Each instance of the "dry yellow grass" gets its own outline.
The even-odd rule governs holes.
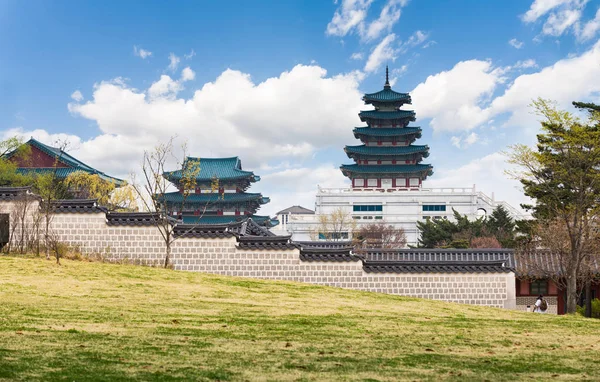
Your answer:
[[[132,266],[66,261],[59,267],[51,261],[0,256],[0,380],[70,380],[83,381],[106,380],[224,380],[245,381],[361,380],[365,381],[442,380],[600,380],[600,321],[574,317],[558,317],[360,292],[302,284],[260,281]]]

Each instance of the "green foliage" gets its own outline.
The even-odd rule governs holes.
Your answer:
[[[591,317],[594,318],[600,319],[600,299],[597,298],[592,300],[592,313]],[[578,306],[577,309],[577,313],[580,315],[585,316],[585,306]]]
[[[17,171],[17,165],[7,157],[14,159],[26,160],[29,157],[31,152],[29,146],[23,144],[22,140],[16,137],[13,137],[0,142],[0,186],[5,187],[17,187],[30,185],[33,182],[31,176],[22,174]]]
[[[418,246],[422,248],[471,248],[473,239],[478,238],[496,238],[503,248],[513,248],[515,245],[515,223],[504,207],[499,206],[492,213],[489,218],[482,217],[471,221],[466,215],[462,215],[453,209],[453,222],[446,218],[437,220],[429,219],[417,222],[417,226],[421,233]]]

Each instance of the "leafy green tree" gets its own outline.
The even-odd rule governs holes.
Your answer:
[[[500,204],[485,221],[485,228],[489,236],[493,236],[499,241],[503,248],[515,248],[515,223],[514,221],[506,209]]]
[[[564,226],[566,245],[560,247],[568,249],[564,255],[564,277],[566,281],[567,305],[566,309],[568,313],[576,313],[578,289],[577,282],[585,271],[584,266],[595,253],[589,249],[595,248],[594,243],[598,241],[597,223],[600,197],[600,133],[599,112],[596,105],[579,103],[575,105],[588,111],[589,116],[585,122],[569,112],[558,109],[554,103],[543,99],[532,102],[537,114],[543,117],[542,126],[542,133],[537,136],[537,151],[524,145],[514,145],[509,155],[509,162],[518,166],[521,170],[512,174],[522,183],[525,194],[535,200],[536,204],[529,207],[542,226],[547,226],[550,222]]]
[[[0,142],[0,186],[18,187],[30,185],[32,182],[32,178],[27,175],[19,173],[17,169],[17,165],[8,158],[9,154],[14,158],[25,158],[29,157],[31,152],[29,146],[23,144],[22,140],[16,137],[13,137]]]

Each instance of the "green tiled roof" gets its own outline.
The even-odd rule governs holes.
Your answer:
[[[353,131],[355,136],[357,139],[359,135],[379,137],[389,137],[409,135],[416,134],[419,139],[421,132],[421,127],[390,128],[382,128],[360,127],[356,127]]]
[[[216,224],[214,225],[232,223],[242,221],[248,218],[252,218],[257,224],[266,226],[271,227],[277,225],[278,221],[269,217],[270,216],[250,215],[226,216],[205,215],[201,217],[195,216],[183,216],[183,223],[186,224]]]
[[[189,194],[185,199],[186,204],[189,203],[204,203],[208,204],[223,203],[238,203],[256,201],[260,204],[265,204],[270,201],[268,197],[264,197],[259,193],[205,193],[201,194]],[[174,203],[183,202],[184,198],[183,194],[179,192],[164,193],[164,200]]]
[[[348,154],[370,155],[379,156],[398,156],[417,153],[422,153],[427,154],[429,147],[426,145],[392,146],[370,146],[361,145],[357,146],[346,146],[344,150]]]
[[[340,167],[343,173],[348,173],[375,174],[412,173],[423,172],[427,172],[430,176],[432,173],[432,166],[427,164],[399,165],[361,165],[353,164],[351,165],[343,165]]]
[[[184,164],[185,167],[191,160],[199,166],[200,166],[200,171],[196,178],[198,182],[209,182],[216,178],[220,181],[227,180],[236,180],[247,179],[251,182],[255,182],[260,180],[260,178],[250,171],[243,171],[239,157],[222,158],[203,158],[187,157]],[[181,170],[169,172],[164,173],[165,178],[175,182],[181,179]]]
[[[410,110],[383,111],[373,110],[367,111],[360,111],[359,116],[363,122],[367,119],[380,119],[384,120],[397,119],[405,119],[407,118],[414,122],[415,118],[415,112]]]
[[[368,93],[364,95],[363,99],[365,103],[378,102],[397,102],[401,101],[404,103],[411,103],[411,96],[407,93],[402,93],[396,92],[388,88],[383,88],[385,89],[375,93]]]
[[[51,147],[31,138],[28,142],[24,143],[35,147],[46,154],[56,159],[71,168],[56,168],[56,176],[60,178],[63,178],[76,171],[83,171],[90,174],[94,174],[107,181],[113,182],[118,186],[123,186],[128,183],[124,180],[112,177],[87,165],[58,148]],[[50,172],[55,170],[52,166],[51,168],[19,168],[20,173],[38,173],[38,174]],[[13,154],[11,153],[6,156],[9,157]]]

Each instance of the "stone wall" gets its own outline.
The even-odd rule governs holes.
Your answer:
[[[516,310],[527,311],[528,306],[530,307],[530,311],[533,311],[533,308],[538,296],[520,296],[516,298]],[[543,296],[547,303],[548,307],[547,314],[557,314],[557,310],[558,306],[557,297],[555,296]]]
[[[446,273],[368,273],[364,271],[361,261],[336,262],[332,261],[302,261],[298,249],[280,250],[256,250],[239,248],[236,236],[219,238],[183,237],[175,241],[172,247],[172,261],[175,269],[272,280],[286,280],[360,290],[496,307],[515,308],[515,282],[514,273],[472,273],[466,274]],[[164,243],[157,229],[153,226],[109,225],[104,212],[84,213],[58,213],[54,215],[51,224],[53,234],[58,240],[78,248],[82,253],[100,255],[109,260],[128,260],[143,263],[161,263],[165,257]]]

